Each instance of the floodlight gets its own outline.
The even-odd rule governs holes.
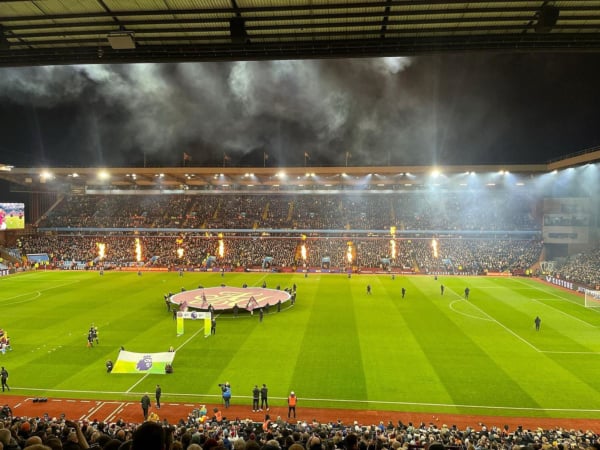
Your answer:
[[[53,178],[53,174],[50,172],[46,170],[45,170],[40,173],[40,178],[42,182]]]

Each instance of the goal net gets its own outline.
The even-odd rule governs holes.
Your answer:
[[[585,307],[596,308],[600,308],[600,291],[596,290],[592,290],[586,289],[585,292]]]

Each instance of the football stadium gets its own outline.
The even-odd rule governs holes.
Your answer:
[[[318,164],[316,152],[303,150],[296,165],[278,165],[271,153],[261,149],[251,165],[222,150],[210,165],[198,162],[198,155],[179,150],[175,165],[140,164],[68,167],[0,165],[0,284],[0,380],[0,448],[213,449],[316,450],[351,449],[600,449],[600,146],[548,160],[542,158],[533,164],[368,165],[345,150],[338,164]],[[392,24],[403,2],[366,2],[327,8],[327,2],[295,2],[291,5],[240,2],[166,7],[173,18],[163,19],[163,7],[144,1],[119,12],[119,2],[94,2],[75,13],[63,2],[51,0],[52,10],[34,12],[35,1],[15,2],[11,10],[0,3],[0,61],[4,67],[95,63],[166,62],[166,57],[187,61],[261,59],[294,58],[327,57],[326,40],[312,47],[289,31],[301,21],[369,19],[373,8],[386,7],[396,48],[380,39],[367,51],[368,37],[359,31],[329,45],[337,57],[425,51],[483,50],[513,42],[522,31],[490,24],[489,16],[528,15],[533,32],[517,41],[533,50],[566,47],[568,39],[550,38],[561,25],[586,29],[562,2],[501,2],[471,18],[470,39],[453,32],[436,42],[424,35],[415,49]],[[187,46],[173,47],[189,20],[225,34],[225,42],[208,39],[194,55]],[[447,13],[426,9],[413,12],[419,25],[437,26],[431,36],[448,32]],[[112,15],[130,26],[107,34],[102,21]],[[456,7],[453,2],[404,2],[416,8],[431,3],[442,9]],[[268,32],[290,40],[287,45],[272,42]],[[592,32],[583,45],[592,45],[598,34]],[[323,36],[337,35],[333,24]],[[501,34],[485,39],[483,31]],[[226,23],[223,32],[213,21]]]

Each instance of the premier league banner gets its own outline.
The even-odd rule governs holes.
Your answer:
[[[171,365],[175,356],[175,352],[147,353],[138,353],[121,350],[117,360],[111,373],[141,373],[164,374],[166,373],[166,365]]]

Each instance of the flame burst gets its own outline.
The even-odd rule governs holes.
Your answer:
[[[97,242],[96,245],[98,249],[98,256],[100,259],[104,259],[106,255],[106,244],[104,243]]]
[[[135,249],[136,261],[139,262],[142,260],[142,250],[139,237],[138,239],[137,237],[135,240]]]
[[[224,257],[225,250],[224,243],[223,239],[219,239],[218,246],[218,256],[222,258]]]

